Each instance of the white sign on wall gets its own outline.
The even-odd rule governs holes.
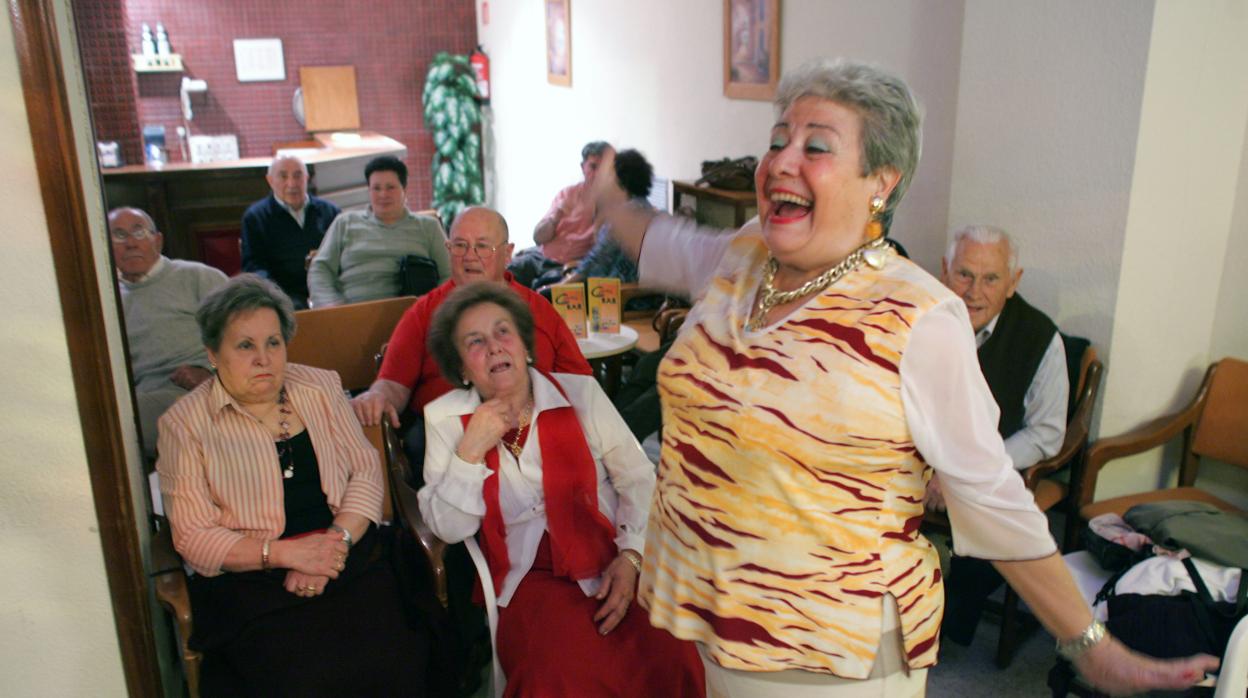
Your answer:
[[[240,82],[269,81],[284,81],[286,77],[282,44],[281,38],[266,38],[264,39],[235,39],[233,44],[237,78]]]

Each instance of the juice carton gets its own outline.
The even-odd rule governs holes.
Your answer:
[[[588,337],[586,318],[585,290],[583,285],[579,283],[572,284],[559,284],[551,287],[551,294],[552,302],[557,312],[567,324],[573,335],[580,339]]]
[[[618,334],[620,330],[621,314],[621,303],[620,280],[616,278],[591,277],[587,280],[588,298],[588,305],[590,317],[590,331],[594,332]]]

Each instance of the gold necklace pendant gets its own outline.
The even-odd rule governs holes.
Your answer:
[[[881,269],[887,261],[888,246],[883,236],[879,236],[857,248],[839,263],[795,289],[788,291],[779,291],[774,286],[774,281],[779,265],[774,257],[769,256],[765,265],[756,303],[757,308],[744,327],[748,331],[758,331],[764,324],[767,314],[776,307],[822,291],[848,273],[856,270],[865,262],[874,269]]]

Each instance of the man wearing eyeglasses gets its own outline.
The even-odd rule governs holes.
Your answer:
[[[409,412],[406,420],[414,424],[407,430],[405,441],[413,463],[422,463],[424,435],[421,416],[424,405],[451,390],[452,386],[442,377],[434,359],[426,352],[426,337],[433,312],[457,286],[478,281],[488,281],[505,284],[527,301],[534,318],[535,366],[541,370],[589,375],[591,370],[566,324],[546,299],[515,281],[507,270],[514,245],[508,242],[508,228],[502,216],[489,208],[476,207],[465,210],[455,219],[447,245],[451,258],[451,279],[420,298],[404,315],[391,336],[378,378],[367,391],[354,398],[351,403],[362,425],[373,426],[385,418],[397,429],[400,425],[400,415],[406,406]]]
[[[158,417],[181,396],[212,376],[208,357],[202,342],[195,314],[203,298],[226,283],[227,277],[218,269],[193,261],[170,259],[161,254],[163,237],[148,214],[138,208],[113,209],[108,215],[109,231],[124,317],[142,441],[148,457],[155,455]]]

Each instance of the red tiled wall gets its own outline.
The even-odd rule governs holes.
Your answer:
[[[237,134],[241,157],[270,156],[274,142],[302,140],[308,136],[292,115],[291,100],[301,66],[355,65],[361,129],[378,132],[405,143],[407,151],[409,207],[428,208],[431,195],[429,166],[433,149],[431,135],[423,129],[420,96],[428,63],[437,52],[469,53],[477,43],[473,0],[377,0],[364,4],[334,0],[306,0],[297,4],[282,0],[73,0],[99,138],[124,141],[126,161],[132,163],[139,159],[139,125],[164,124],[170,159],[180,159],[176,129],[182,122],[178,91],[183,76],[207,81],[208,93],[193,95],[192,134]],[[284,82],[238,83],[235,72],[232,41],[237,38],[282,38],[286,73]],[[118,56],[117,35],[124,34],[127,54],[140,52],[140,25],[164,23],[173,52],[183,56],[184,74],[132,74],[128,56]],[[131,86],[129,103],[113,94]]]

